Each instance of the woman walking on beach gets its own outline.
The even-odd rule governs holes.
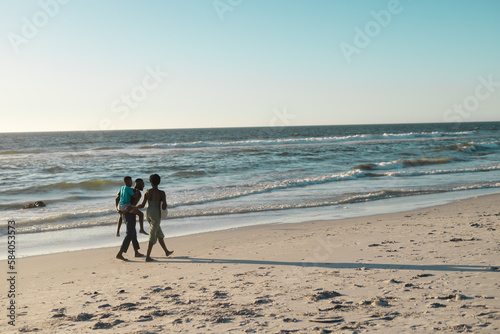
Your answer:
[[[150,256],[154,244],[158,241],[165,252],[166,256],[170,256],[173,252],[168,250],[164,242],[164,235],[160,227],[161,217],[161,210],[166,210],[167,205],[165,192],[158,189],[161,179],[157,173],[150,176],[150,181],[152,188],[147,190],[145,194],[142,203],[136,207],[139,208],[144,208],[147,201],[148,205],[146,213],[146,219],[150,224],[149,241],[146,258],[146,262],[155,261]]]

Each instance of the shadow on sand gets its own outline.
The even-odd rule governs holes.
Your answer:
[[[500,269],[498,266],[480,265],[475,266],[467,265],[445,265],[441,264],[437,265],[394,264],[368,263],[340,263],[318,262],[291,262],[277,261],[255,260],[233,259],[199,258],[194,258],[186,256],[176,256],[178,257],[164,258],[166,257],[155,258],[155,262],[162,263],[184,263],[207,264],[245,264],[269,266],[283,266],[306,267],[320,268],[339,269],[359,269],[363,268],[370,269],[401,270],[430,271],[466,272],[496,272],[500,273]]]

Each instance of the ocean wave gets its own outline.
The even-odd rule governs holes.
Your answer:
[[[61,173],[66,171],[66,169],[62,167],[58,166],[52,166],[54,167],[49,167],[42,169],[43,174],[44,173],[48,173],[55,174]]]
[[[203,176],[207,174],[205,171],[201,170],[194,170],[192,171],[181,171],[175,172],[172,176],[172,177],[183,178],[187,178]]]
[[[431,188],[399,189],[384,189],[376,191],[363,192],[347,194],[334,199],[320,199],[308,202],[301,202],[277,204],[259,204],[244,206],[234,206],[218,207],[199,209],[186,209],[181,207],[169,210],[169,220],[215,216],[232,215],[248,213],[256,213],[297,209],[353,204],[365,202],[370,202],[387,199],[461,191],[500,188],[500,182],[493,181],[485,183]],[[61,214],[37,220],[23,221],[16,222],[19,233],[32,233],[70,229],[79,228],[85,228],[98,226],[116,224],[117,215],[111,210],[97,212],[87,213],[87,217],[83,214]],[[81,220],[84,218],[89,218],[86,220]]]
[[[22,209],[27,203],[23,203],[15,202],[17,203],[0,204],[0,210],[11,210]]]
[[[117,181],[98,179],[93,180],[83,181],[78,183],[68,182],[62,182],[54,184],[51,184],[39,187],[41,189],[73,189],[96,190],[101,190],[113,186],[121,186],[123,182],[121,181]]]
[[[170,207],[176,207],[190,205],[196,205],[229,200],[237,198],[299,187],[305,187],[334,182],[351,181],[366,178],[389,177],[402,177],[425,176],[444,174],[457,174],[487,172],[500,171],[500,163],[495,165],[477,166],[477,167],[453,169],[438,169],[414,171],[381,172],[377,173],[359,169],[354,169],[348,172],[328,175],[323,175],[292,179],[244,184],[224,185],[217,186],[209,189],[208,188],[192,189],[194,195],[188,199],[177,201],[169,202]],[[428,161],[424,162],[420,161],[420,165],[437,164],[446,163],[435,161],[431,163]],[[202,193],[202,197],[195,196]],[[414,164],[417,162],[413,161],[409,164]]]
[[[112,146],[101,146],[103,147],[97,147],[91,148],[89,149],[93,151],[110,150],[125,149],[128,147]]]
[[[176,212],[172,209],[169,213],[169,219],[208,216],[213,216],[235,214],[249,213],[306,208],[351,204],[374,201],[393,198],[452,192],[468,190],[473,190],[495,188],[500,188],[500,182],[490,182],[490,183],[456,186],[448,188],[409,189],[405,190],[395,189],[387,189],[376,191],[346,195],[340,198],[331,200],[322,200],[310,202],[263,205],[258,205],[242,207],[231,207],[212,209],[201,209]]]
[[[118,216],[115,210],[108,209],[110,210],[101,210],[89,212],[88,211],[84,212],[58,213],[59,214],[49,215],[33,219],[21,220],[16,220],[16,226],[20,226],[35,225],[51,223],[58,222],[68,222],[78,220],[101,217],[115,213],[117,218]]]
[[[58,190],[101,190],[112,187],[118,187],[124,184],[120,181],[103,180],[101,179],[97,179],[95,180],[91,180],[74,183],[72,182],[62,182],[30,187],[19,189],[10,189],[1,193],[6,194],[30,194],[39,192],[43,191]]]
[[[290,138],[262,139],[256,139],[233,141],[218,141],[220,142],[204,141],[183,142],[175,143],[156,143],[141,145],[139,149],[161,149],[184,148],[224,147],[255,146],[281,145],[304,144],[315,144],[357,141],[380,140],[389,140],[396,139],[400,140],[420,138],[433,138],[444,137],[467,136],[473,134],[473,131],[453,132],[443,132],[437,131],[435,132],[422,132],[371,134],[361,134],[341,136],[312,137]]]
[[[118,217],[118,215],[115,210],[108,209],[106,210],[101,210],[77,212],[67,212],[52,214],[30,219],[16,219],[16,225],[17,233],[32,233],[39,232],[63,230],[77,228],[85,228],[100,225],[116,224]]]
[[[405,190],[399,189],[387,189],[366,193],[355,194],[338,201],[338,204],[350,204],[362,202],[366,202],[379,200],[393,198],[424,195],[469,190],[474,190],[494,188],[500,188],[500,182],[496,182],[492,182],[477,184],[448,187],[406,189]]]
[[[432,175],[453,174],[474,173],[478,173],[496,171],[500,171],[500,165],[496,165],[484,166],[480,166],[468,168],[450,169],[429,170],[419,171],[414,171],[388,172],[381,175],[385,176],[397,177],[418,176]]]
[[[95,200],[99,198],[95,196],[86,196],[73,195],[54,199],[41,199],[49,208],[51,204],[55,203],[72,202],[76,202],[84,200]],[[3,203],[5,204],[0,203],[0,210],[18,210],[23,209],[28,202],[14,202],[10,203]],[[103,197],[103,199],[109,199],[109,197]],[[38,211],[38,208],[33,209]]]
[[[264,182],[249,184],[227,185],[218,186],[213,188],[208,191],[199,191],[205,194],[203,198],[195,198],[176,203],[177,202],[172,202],[171,206],[176,207],[182,205],[196,205],[219,201],[223,201],[241,197],[265,193],[277,190],[281,190],[296,187],[305,187],[319,184],[349,180],[354,180],[366,176],[366,172],[359,170],[354,170],[343,173],[328,175],[312,176],[303,178],[282,180],[278,181]]]
[[[61,231],[80,228],[89,228],[98,226],[102,226],[116,224],[116,218],[109,217],[104,219],[69,222],[59,223],[61,224],[46,223],[23,225],[19,225],[17,221],[16,222],[17,233],[27,234],[28,233],[35,233],[57,231]],[[0,236],[5,234],[0,233]]]
[[[467,153],[474,153],[479,151],[483,151],[496,150],[500,149],[500,146],[498,141],[494,142],[488,142],[478,143],[470,142],[463,144],[456,144],[451,146],[451,149],[456,150]]]
[[[435,132],[413,132],[396,134],[390,133],[384,133],[382,137],[389,139],[401,139],[422,138],[430,138],[447,137],[464,136],[468,136],[474,134],[474,131],[449,132],[433,131]]]
[[[354,169],[358,169],[366,171],[373,170],[401,169],[402,168],[423,166],[432,165],[436,165],[445,164],[453,162],[460,160],[456,158],[422,158],[420,159],[400,159],[388,162],[372,163],[359,164],[353,167]]]
[[[200,198],[195,195],[190,199],[168,203],[173,207],[188,205],[196,205],[229,200],[246,196],[256,195],[274,191],[300,187],[305,187],[334,182],[351,181],[366,178],[391,177],[408,177],[427,176],[445,174],[457,174],[487,172],[500,171],[500,164],[467,168],[449,169],[438,169],[414,171],[401,171],[395,172],[391,171],[378,173],[360,169],[354,169],[348,172],[328,175],[313,176],[302,178],[246,184],[224,185],[218,186],[211,189],[203,189],[193,190],[194,193],[205,194]],[[433,161],[432,163],[428,161],[419,161],[419,165],[439,164],[448,163],[441,161]],[[411,161],[408,165],[415,165],[417,161]],[[392,167],[396,166],[398,164],[393,164]],[[402,162],[400,166],[405,166]]]
[[[37,149],[33,150],[23,150],[25,151],[9,150],[0,152],[0,155],[15,155],[32,154],[45,153],[48,151],[46,150],[40,149]]]

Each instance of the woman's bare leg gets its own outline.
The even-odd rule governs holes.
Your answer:
[[[148,246],[147,253],[145,261],[148,262],[155,261],[150,257],[153,246],[153,244],[149,243],[148,242]]]
[[[161,246],[165,252],[165,253],[167,257],[171,255],[174,252],[172,251],[168,251],[168,250],[165,244],[163,239],[159,239],[159,242]]]

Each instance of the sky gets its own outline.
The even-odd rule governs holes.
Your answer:
[[[17,132],[275,126],[442,122],[500,121],[500,1],[494,0],[204,0],[0,0],[0,132]]]

